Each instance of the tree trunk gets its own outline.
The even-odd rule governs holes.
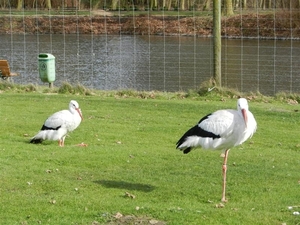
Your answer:
[[[234,8],[236,9],[242,7],[240,5],[240,3],[241,5],[240,0],[234,0],[233,3]]]
[[[185,0],[181,0],[180,3],[180,8],[181,10],[185,10]]]
[[[17,5],[17,10],[21,10],[23,7],[23,0],[18,0]]]
[[[204,6],[203,7],[203,11],[210,11],[211,9],[211,0],[205,0]]]
[[[224,5],[223,12],[224,16],[229,16],[235,14],[233,13],[232,0],[225,0]]]
[[[51,9],[51,0],[47,0],[46,3],[46,7],[47,9]]]
[[[112,5],[111,6],[112,10],[116,10],[117,8],[118,2],[120,1],[116,0],[112,0]]]
[[[242,5],[243,9],[247,9],[247,0],[243,0],[243,1]]]
[[[172,5],[172,1],[170,0],[169,0],[167,4],[167,9],[170,10],[171,10]]]

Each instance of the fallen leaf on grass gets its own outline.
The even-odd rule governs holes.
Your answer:
[[[84,142],[81,143],[76,145],[76,146],[83,147],[87,147],[89,145],[84,143]]]
[[[216,208],[224,208],[226,206],[222,203],[218,203],[220,204],[216,204]]]
[[[294,208],[300,208],[300,206],[296,205],[292,205],[294,206],[288,206],[289,211],[290,210]]]
[[[118,212],[113,216],[118,219],[124,216],[119,212]]]
[[[154,225],[158,223],[160,221],[154,220],[156,219],[152,219],[148,222],[153,225]]]
[[[125,192],[125,197],[128,197],[134,199],[136,198],[136,196],[128,192]]]
[[[157,220],[158,219],[151,218],[144,216],[137,217],[133,215],[123,215],[119,212],[112,216],[118,221],[113,221],[113,223],[108,223],[112,225],[119,224],[141,224],[160,225],[166,225],[166,222]]]
[[[293,105],[298,104],[297,100],[289,99],[287,101],[288,104]]]

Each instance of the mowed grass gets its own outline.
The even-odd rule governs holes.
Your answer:
[[[277,101],[268,102],[258,101],[248,102],[258,124],[258,129],[253,137],[241,146],[231,149],[229,156],[227,179],[227,196],[229,200],[223,207],[219,207],[222,185],[222,160],[220,151],[208,151],[197,149],[186,155],[175,149],[176,142],[186,130],[197,123],[202,116],[219,109],[228,108],[236,108],[236,99],[228,98],[213,98],[181,99],[175,98],[145,99],[110,95],[90,96],[54,94],[2,92],[0,96],[0,118],[1,122],[0,137],[0,218],[1,224],[109,224],[122,224],[115,216],[118,212],[124,215],[132,215],[138,218],[150,218],[153,225],[157,221],[173,224],[299,224],[300,216],[293,215],[293,211],[300,211],[300,152],[299,127],[300,121],[299,106]],[[84,119],[80,126],[66,138],[65,147],[59,147],[57,142],[47,141],[39,145],[30,144],[29,140],[41,127],[45,119],[53,113],[62,109],[66,109],[71,99],[77,100],[82,110]],[[83,142],[89,146],[85,147],[76,146]],[[292,211],[287,208],[294,205]]]

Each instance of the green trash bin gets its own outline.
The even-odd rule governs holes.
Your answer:
[[[39,72],[40,80],[41,78],[42,82],[46,82],[51,83],[55,81],[55,58],[52,54],[44,53],[40,53],[38,57]]]

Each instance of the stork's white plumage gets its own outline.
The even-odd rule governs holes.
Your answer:
[[[202,147],[203,149],[220,150],[224,150],[225,152],[224,160],[223,165],[223,184],[222,201],[225,202],[227,201],[225,197],[226,181],[227,161],[229,149],[233,147],[241,144],[251,137],[255,133],[257,126],[256,120],[253,115],[248,108],[248,101],[244,98],[240,98],[237,102],[237,110],[225,109],[227,110],[219,110],[204,117],[199,121],[199,123],[190,129],[181,137],[177,143],[177,148],[181,150],[186,154],[190,152],[193,148]]]
[[[83,118],[82,115],[79,105],[75,100],[71,100],[69,104],[69,110],[63,110],[55,113],[48,118],[45,122],[38,134],[35,135],[30,141],[30,143],[40,143],[45,140],[58,140],[59,146],[64,146],[64,141],[67,134],[67,133],[72,131],[76,129],[80,124]]]

